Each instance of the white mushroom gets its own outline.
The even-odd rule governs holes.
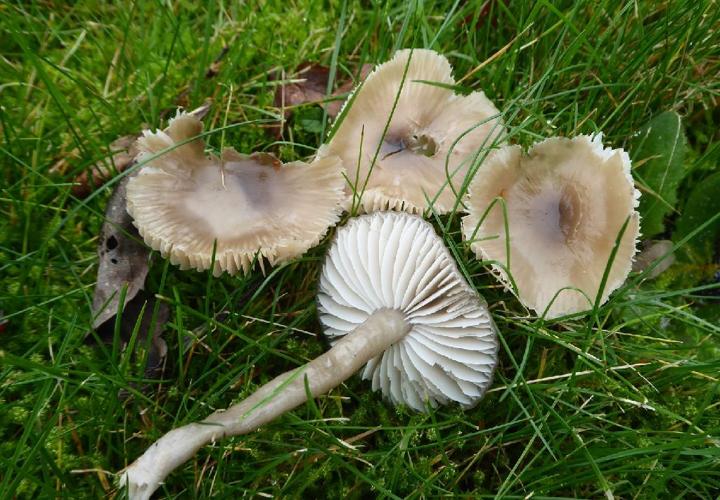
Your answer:
[[[155,443],[120,475],[131,499],[148,499],[170,472],[190,458],[200,447],[224,437],[247,433],[305,402],[307,397],[306,384],[312,396],[320,395],[339,385],[368,362],[364,374],[392,400],[422,411],[429,405],[454,401],[469,407],[481,398],[491,381],[498,348],[494,324],[481,297],[465,281],[432,226],[417,217],[405,214],[379,213],[354,219],[339,231],[324,266],[319,297],[322,320],[334,342],[329,351],[305,365],[276,377],[247,399],[225,411],[216,412],[202,422],[190,424],[171,431]]]
[[[220,158],[204,153],[204,142],[197,137],[202,131],[202,122],[189,114],[180,114],[171,121],[167,131],[146,132],[138,142],[140,153],[138,161],[145,164],[137,175],[130,180],[127,189],[127,208],[146,243],[183,269],[205,270],[213,267],[214,274],[247,272],[255,260],[267,259],[272,264],[292,259],[318,243],[330,226],[336,223],[340,216],[344,182],[341,163],[338,157],[327,157],[310,163],[296,162],[283,165],[272,155],[261,153],[242,155],[231,149],[224,150]],[[213,251],[216,259],[212,265]]]
[[[466,95],[457,95],[449,87],[455,85],[448,60],[433,50],[399,50],[391,60],[378,66],[348,99],[341,115],[341,122],[328,144],[319,149],[319,156],[336,155],[341,157],[351,185],[346,187],[350,202],[368,212],[387,209],[404,210],[413,213],[421,213],[431,205],[437,213],[446,213],[455,206],[456,194],[473,162],[477,159],[481,148],[490,148],[504,133],[499,112],[482,91]]]
[[[408,334],[367,363],[362,377],[371,381],[373,390],[382,390],[383,395],[395,403],[405,404],[419,411],[453,400],[468,408],[478,402],[490,383],[497,356],[495,328],[484,301],[459,272],[450,254],[430,224],[417,217],[391,212],[379,213],[353,219],[339,231],[326,261],[321,278],[319,299],[322,322],[326,333],[334,342],[351,332],[381,308],[399,311],[410,326]]]
[[[597,297],[601,292],[600,303],[606,301],[611,292],[622,284],[630,271],[639,233],[639,216],[636,210],[640,193],[634,188],[628,155],[621,149],[603,149],[601,135],[593,137],[583,135],[573,138],[551,138],[534,145],[525,157],[519,146],[507,147],[491,154],[478,171],[470,186],[466,202],[468,214],[463,220],[463,232],[478,258],[490,261],[498,277],[512,290],[508,270],[517,287],[518,296],[523,304],[550,318],[591,309]],[[617,238],[627,222],[606,281],[601,289],[604,274]],[[503,211],[503,204],[507,210],[507,222]],[[509,234],[504,233],[506,221]]]

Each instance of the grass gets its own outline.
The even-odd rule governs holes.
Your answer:
[[[289,75],[306,60],[328,65],[337,82],[351,78],[364,63],[384,61],[399,47],[430,47],[449,56],[463,91],[483,89],[503,112],[513,142],[527,146],[544,137],[603,131],[607,145],[629,148],[634,134],[656,114],[672,109],[682,115],[689,143],[683,166],[687,171],[661,237],[669,238],[692,189],[719,168],[720,8],[712,1],[418,2],[274,2],[174,2],[4,2],[0,4],[0,158],[0,307],[7,318],[0,356],[0,498],[100,497],[115,494],[113,472],[123,467],[166,431],[242,399],[271,377],[313,358],[324,350],[313,296],[326,243],[296,261],[267,272],[232,278],[180,271],[157,258],[146,286],[172,308],[164,336],[170,348],[163,380],[147,384],[141,364],[118,350],[85,345],[97,266],[96,247],[105,203],[117,177],[83,201],[70,194],[74,177],[108,155],[110,141],[148,126],[162,126],[178,104],[192,109],[211,97],[214,104],[206,121],[210,146],[232,145],[241,151],[272,151],[286,161],[310,156],[332,125],[317,106],[299,106],[280,141],[266,129],[282,112],[272,105],[278,70]],[[591,313],[549,322],[530,314],[497,283],[461,240],[457,214],[434,219],[462,268],[488,300],[501,333],[500,363],[493,389],[475,410],[446,407],[425,415],[391,406],[358,377],[255,433],[208,447],[170,477],[160,493],[169,497],[305,496],[310,497],[423,497],[451,495],[481,497],[712,498],[720,494],[720,310],[716,261],[679,261],[656,280],[634,275],[606,304]],[[226,45],[216,76],[206,73]]]

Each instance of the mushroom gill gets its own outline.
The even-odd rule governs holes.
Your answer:
[[[343,339],[380,310],[397,311],[409,326],[409,332],[368,361],[362,374],[363,378],[372,381],[372,387],[396,404],[405,404],[418,411],[426,411],[427,407],[456,402],[466,407],[475,406],[490,385],[497,358],[498,345],[495,326],[484,300],[459,271],[451,255],[430,224],[418,217],[402,213],[379,212],[354,218],[338,230],[321,275],[318,298],[320,317],[325,333],[333,344]]]

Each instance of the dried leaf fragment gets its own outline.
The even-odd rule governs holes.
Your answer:
[[[301,64],[296,75],[292,80],[301,80],[281,84],[276,87],[274,102],[275,107],[283,110],[285,121],[289,119],[292,113],[290,108],[304,104],[321,103],[330,118],[335,118],[339,113],[344,102],[342,97],[353,89],[356,83],[353,79],[346,81],[327,97],[327,88],[330,72],[328,67],[314,63],[306,63]],[[372,64],[364,64],[361,68],[359,80],[364,80],[373,68]],[[282,126],[278,126],[277,135],[282,134]],[[338,98],[333,100],[330,98]]]
[[[99,266],[95,291],[93,299],[93,310],[94,316],[93,327],[97,328],[115,315],[120,308],[120,290],[127,286],[125,300],[126,304],[134,298],[143,287],[148,271],[149,251],[138,234],[126,209],[126,186],[128,181],[127,177],[121,181],[108,202],[105,214],[105,222],[102,227],[98,247]]]
[[[632,272],[643,272],[660,259],[663,259],[646,275],[647,279],[653,279],[657,277],[669,268],[675,261],[675,257],[671,252],[673,245],[672,241],[666,240],[646,240],[640,246],[640,251],[636,256],[632,266]]]
[[[93,298],[93,327],[102,343],[112,343],[115,335],[116,314],[121,311],[119,330],[120,341],[123,348],[131,341],[135,328],[139,320],[139,325],[134,348],[145,345],[146,339],[151,338],[145,369],[146,376],[151,377],[158,375],[168,348],[161,336],[162,330],[169,317],[169,307],[161,302],[157,308],[157,314],[153,317],[156,307],[156,299],[143,290],[149,267],[150,251],[142,242],[125,208],[126,202],[125,196],[128,176],[118,184],[108,203],[98,246],[99,265],[96,286]],[[123,289],[126,289],[123,303],[121,303]]]

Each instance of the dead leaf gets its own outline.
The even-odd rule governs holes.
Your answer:
[[[274,106],[283,110],[286,122],[291,115],[291,108],[304,104],[323,104],[329,117],[334,118],[338,115],[344,102],[341,98],[356,86],[356,82],[352,80],[346,81],[331,94],[329,98],[339,98],[335,100],[326,99],[328,81],[330,72],[328,67],[313,63],[304,63],[299,66],[297,74],[291,78],[287,78],[291,82],[278,85],[275,92]],[[373,68],[372,64],[364,64],[361,69],[359,80],[364,80]],[[282,132],[281,126],[274,127],[276,135],[280,136]]]
[[[150,251],[143,242],[126,210],[126,188],[130,175],[120,181],[108,202],[98,244],[99,266],[93,300],[93,329],[102,343],[112,343],[115,337],[116,316],[120,310],[119,337],[123,349],[130,343],[136,326],[138,330],[133,355],[137,354],[137,348],[149,345],[146,359],[145,374],[149,379],[160,375],[167,352],[167,345],[160,335],[169,318],[169,307],[164,303],[158,303],[153,294],[144,291],[145,282],[149,269]],[[210,110],[210,102],[203,104],[189,113],[202,119]],[[130,141],[116,141],[118,146],[133,147]],[[123,289],[126,294],[121,305]]]
[[[296,106],[301,104],[321,101],[325,98],[329,76],[329,68],[318,64],[310,63],[304,63],[299,66],[297,74],[292,79],[293,83],[281,84],[276,88],[275,99],[275,106],[281,108]]]
[[[144,346],[148,338],[151,338],[147,357],[146,376],[151,377],[158,374],[167,350],[166,344],[161,337],[162,330],[169,317],[169,307],[163,303],[158,304],[157,316],[153,318],[156,302],[155,298],[143,290],[149,267],[150,252],[138,234],[126,209],[126,187],[129,177],[125,177],[118,185],[108,203],[98,246],[99,265],[96,285],[93,300],[93,328],[102,343],[113,343],[117,312],[121,311],[120,326],[120,340],[123,348],[129,343],[136,325],[139,320],[139,327],[135,346]],[[122,289],[126,290],[122,305]]]
[[[105,221],[102,227],[98,247],[99,265],[95,291],[93,299],[94,329],[98,327],[116,314],[119,309],[120,299],[120,290],[127,286],[125,302],[132,300],[143,287],[148,271],[149,257],[150,253],[132,223],[132,219],[126,210],[126,187],[129,177],[125,177],[118,185],[107,204],[105,215]]]
[[[374,66],[371,64],[364,64],[361,69],[358,81],[348,80],[336,90],[333,94],[334,97],[346,97],[360,81],[364,81],[370,73]],[[334,118],[339,114],[346,99],[343,98],[327,103],[327,112],[330,117]]]
[[[670,252],[673,247],[672,241],[666,240],[646,240],[640,244],[640,251],[637,255],[631,269],[635,272],[641,272],[647,269],[659,259]],[[646,276],[647,279],[653,279],[657,277],[670,267],[675,262],[675,256],[671,253],[656,265]]]

